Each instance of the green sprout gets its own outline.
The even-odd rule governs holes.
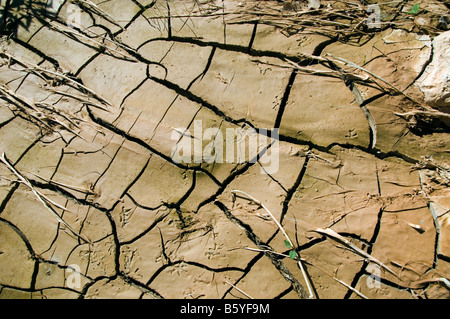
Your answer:
[[[419,4],[416,3],[408,13],[413,14],[414,14],[414,15],[418,13],[420,9]]]
[[[287,240],[284,240],[285,245],[288,249],[292,249],[289,252],[289,256],[290,258],[295,260],[297,256],[297,254],[295,250],[290,248],[292,248],[292,247],[291,243]]]

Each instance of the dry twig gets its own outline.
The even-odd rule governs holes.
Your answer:
[[[353,244],[345,238],[337,233],[333,230],[329,228],[325,229],[317,228],[313,230],[313,231],[321,234],[331,238],[343,244],[347,247],[349,248],[355,253],[363,257],[369,261],[374,263],[378,265],[392,274],[396,277],[398,278],[398,275],[382,262],[365,252]]]
[[[235,197],[237,193],[239,193],[245,195],[246,197],[265,210],[272,219],[283,234],[289,243],[291,247],[295,247],[292,240],[290,238],[282,226],[279,222],[267,208],[259,201],[250,195],[242,191],[238,190],[232,190],[231,192]],[[310,299],[314,298],[314,293],[313,295],[311,284],[304,268],[303,262],[302,262],[300,256],[297,260],[297,263],[301,271],[308,288],[309,296]]]
[[[17,171],[7,159],[5,153],[1,153],[0,159],[14,175],[18,178],[20,182],[27,186],[33,193],[37,198],[57,220],[61,223],[74,235],[86,243],[90,242],[89,240],[79,233],[78,233],[66,222],[63,219],[51,206],[51,204],[65,211],[66,211],[66,208],[58,204],[51,200],[40,192],[33,186],[29,180]]]

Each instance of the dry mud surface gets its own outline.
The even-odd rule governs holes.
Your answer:
[[[449,298],[450,257],[449,132],[445,116],[424,116],[423,94],[415,83],[433,59],[432,41],[440,32],[435,20],[448,15],[448,1],[418,1],[422,11],[416,16],[407,13],[415,2],[380,1],[382,28],[372,31],[355,26],[362,15],[349,20],[342,16],[366,11],[359,1],[322,1],[322,10],[307,23],[295,21],[295,12],[308,11],[300,1],[291,5],[278,1],[158,1],[140,0],[63,2],[51,9],[37,1],[14,8],[15,1],[1,1],[3,13],[8,2],[11,17],[20,18],[1,42],[0,90],[0,179],[0,298],[249,298],[309,298],[309,286],[315,298]],[[279,169],[262,174],[264,156],[270,154],[270,145],[259,149],[261,160],[238,163],[175,163],[171,156],[174,128],[188,128],[192,134],[196,123],[223,131],[234,128],[279,129]],[[267,211],[280,222],[296,249],[292,260],[285,236]],[[339,9],[342,15],[320,15]]]

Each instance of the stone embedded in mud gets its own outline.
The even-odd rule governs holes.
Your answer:
[[[443,33],[434,39],[433,44],[433,57],[431,63],[428,65],[423,74],[418,80],[416,84],[425,95],[425,102],[430,105],[446,112],[450,112],[450,78],[449,74],[450,64],[450,31]]]

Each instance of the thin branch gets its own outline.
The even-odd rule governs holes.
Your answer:
[[[343,244],[349,248],[355,253],[378,265],[383,268],[396,277],[400,279],[396,273],[383,263],[367,253],[362,250],[353,244],[345,238],[333,230],[329,228],[325,229],[317,228],[313,230],[313,231],[321,234],[331,238]]]
[[[290,238],[282,226],[279,222],[267,208],[259,201],[255,198],[248,194],[242,191],[238,190],[232,190],[231,192],[235,197],[237,192],[238,193],[245,195],[247,198],[251,200],[256,204],[263,208],[269,215],[283,234],[289,243],[291,247],[295,247],[292,240]],[[299,257],[297,261],[297,262],[300,269],[307,285],[308,290],[309,294],[309,298],[312,299],[314,298],[314,295],[312,291],[311,284],[304,268],[303,263]]]
[[[26,62],[6,52],[2,52],[0,55],[3,55],[11,59],[16,61],[28,69],[28,70],[33,71],[39,70],[39,71],[53,75],[64,79],[74,84],[80,88],[87,91],[93,95],[94,97],[107,104],[111,106],[113,105],[94,91],[75,80],[71,78],[60,72],[56,72],[49,70],[48,70],[37,65],[33,65]]]
[[[64,210],[67,210],[61,206],[56,204],[41,193],[30,183],[30,181],[18,172],[7,159],[5,153],[1,153],[0,159],[7,167],[10,171],[14,173],[18,179],[30,189],[37,198],[48,210],[52,215],[76,236],[84,242],[87,243],[91,242],[82,235],[78,233],[66,222],[62,218],[49,204],[50,203]]]
[[[227,281],[224,281],[235,289],[242,293],[243,294],[250,299],[254,299],[254,298],[240,289],[234,285]]]

